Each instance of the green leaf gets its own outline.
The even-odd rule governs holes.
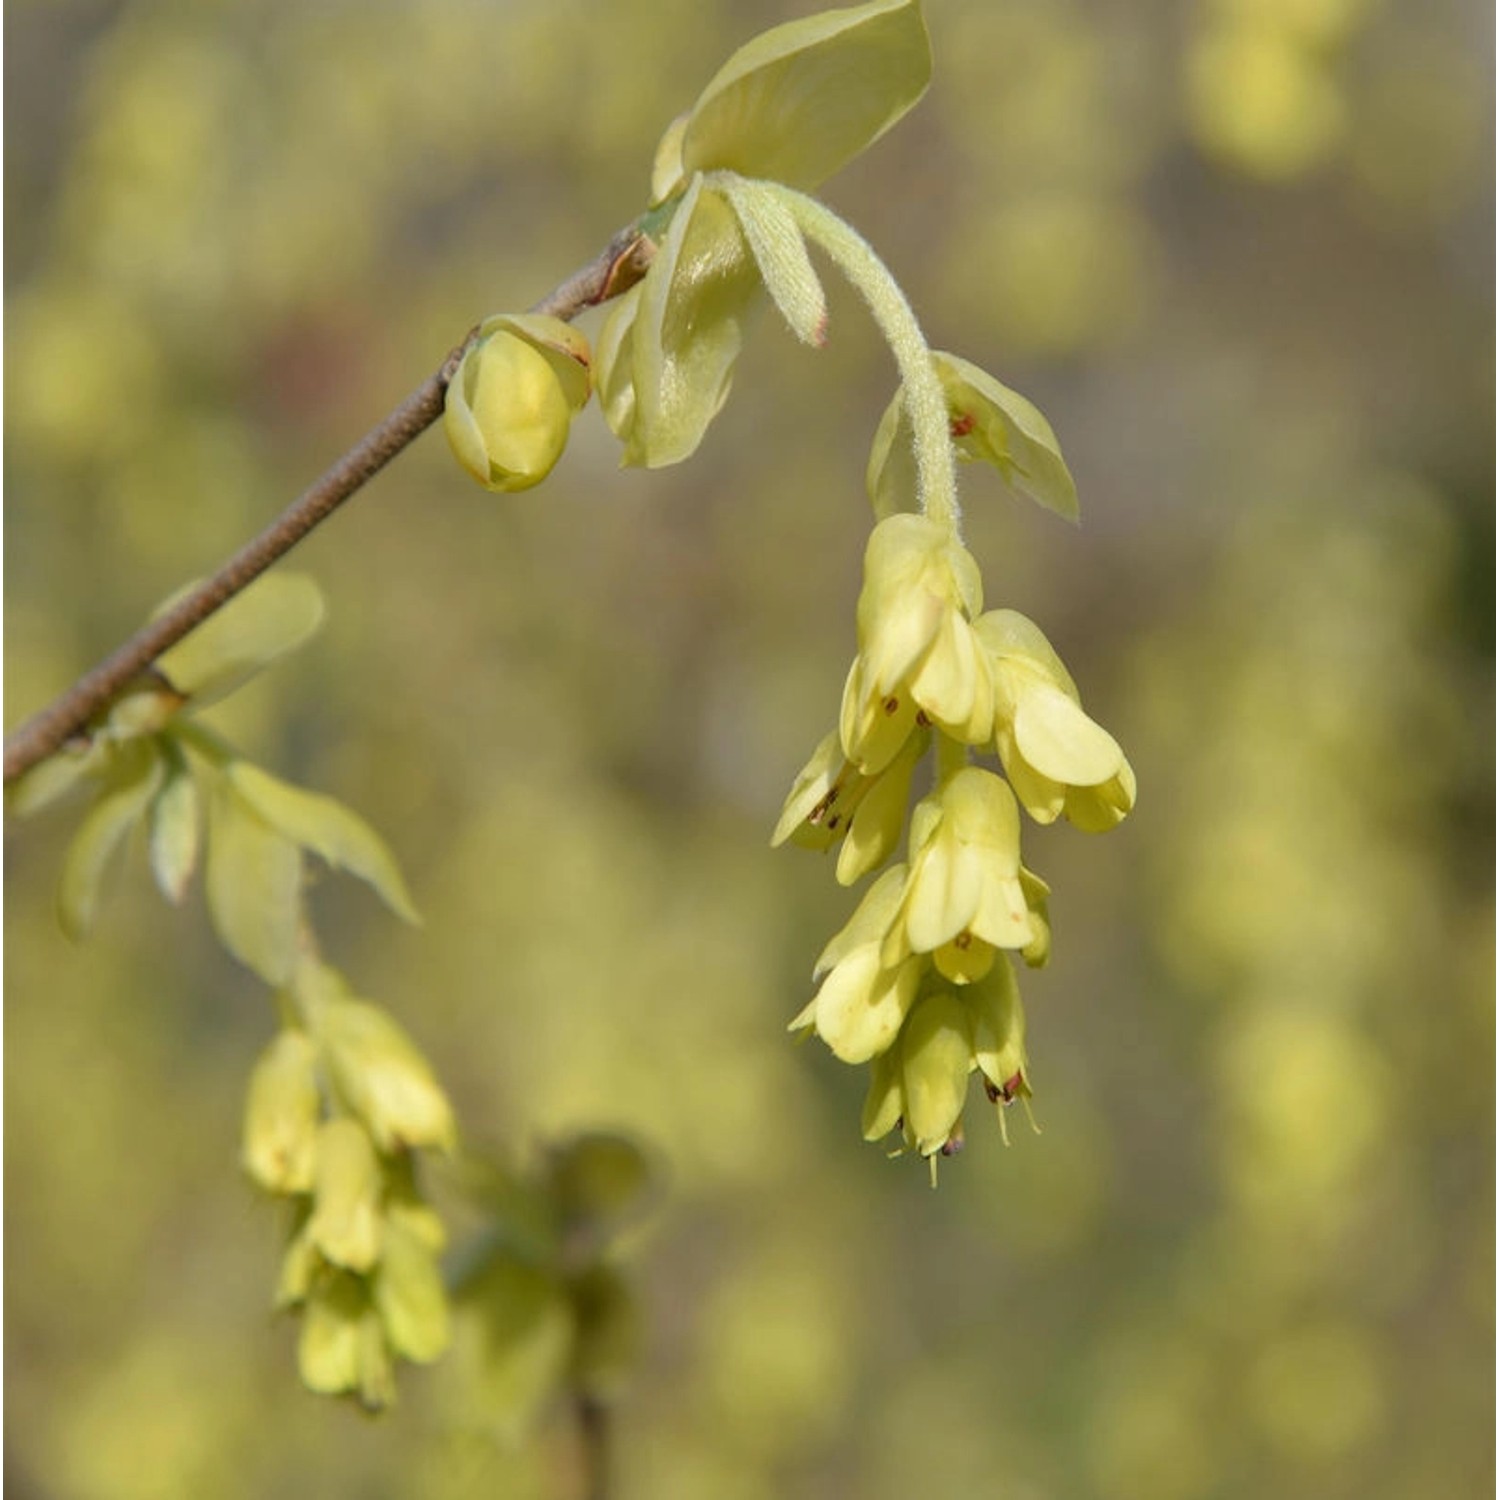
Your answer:
[[[335,869],[344,869],[371,885],[390,909],[412,923],[420,922],[393,855],[377,834],[361,818],[335,799],[291,786],[244,760],[230,762],[225,774],[237,793],[254,812],[280,834],[314,853]]]
[[[934,363],[947,395],[958,454],[965,459],[989,463],[999,471],[1006,482],[1043,506],[1070,520],[1078,520],[1078,502],[1075,484],[1060,451],[1057,439],[1045,416],[1029,400],[968,361],[949,353],[935,353]]]
[[[810,259],[800,226],[773,186],[748,179],[731,179],[724,188],[746,237],[767,290],[795,335],[805,343],[819,347],[826,341],[827,305],[823,288]]]
[[[595,378],[601,408],[610,429],[626,446],[625,462],[630,462],[629,454],[634,445],[636,402],[634,382],[634,331],[639,311],[642,284],[638,283],[615,301],[595,344]]]
[[[275,573],[261,576],[157,659],[155,665],[177,691],[191,698],[194,710],[226,696],[271,662],[302,644],[320,627],[324,614],[324,601],[315,583],[304,575]],[[181,594],[166,602],[155,614],[161,615]]]
[[[501,1252],[466,1285],[455,1308],[452,1371],[455,1398],[461,1407],[460,1416],[518,1437],[534,1423],[545,1406],[562,1388],[574,1344],[575,1326],[572,1308],[556,1275],[515,1261]]]
[[[822,13],[773,28],[741,47],[716,75],[696,102],[681,142],[684,172],[724,169],[811,190],[878,139],[921,98],[931,77],[931,54],[925,26],[917,0],[878,0],[869,4]]]
[[[620,1135],[603,1132],[591,1132],[579,1135],[555,1149],[550,1158],[553,1192],[565,1225],[573,1233],[583,1228],[595,1237],[612,1233],[640,1216],[649,1205],[660,1183],[657,1168],[636,1143]]]
[[[31,816],[65,796],[89,773],[100,769],[106,754],[106,746],[98,740],[69,742],[30,768],[6,788],[6,801],[9,812],[18,817]]]
[[[302,860],[297,844],[263,820],[239,794],[225,776],[219,779],[209,800],[209,834],[204,887],[213,926],[227,949],[269,984],[281,985],[290,978],[296,960],[302,904]]]
[[[169,737],[162,742],[165,778],[151,805],[149,840],[151,866],[158,885],[166,899],[174,904],[181,902],[197,863],[201,828],[201,798],[197,782],[179,745]]]
[[[726,200],[696,178],[674,217],[652,267],[641,284],[635,317],[627,332],[634,403],[623,462],[653,468],[675,463],[692,455],[728,394],[733,366],[743,342],[743,328],[761,289],[760,277],[736,217]],[[603,383],[607,415],[620,406],[618,380]]]
[[[103,878],[112,856],[144,815],[162,777],[162,757],[155,741],[137,741],[121,749],[113,759],[107,780],[66,853],[58,894],[58,912],[61,925],[70,937],[81,940],[94,924]]]

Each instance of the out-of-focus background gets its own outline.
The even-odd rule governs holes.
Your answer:
[[[672,471],[625,471],[595,409],[546,487],[518,497],[479,492],[432,433],[296,554],[331,601],[325,634],[222,710],[216,722],[268,766],[365,811],[401,855],[427,924],[406,931],[349,882],[325,881],[315,898],[329,956],[408,1024],[453,1092],[468,1139],[509,1148],[593,1124],[633,1131],[670,1163],[670,1192],[630,1257],[648,1321],[641,1373],[616,1417],[619,1498],[1378,1499],[1480,1496],[1493,1487],[1493,262],[1491,8],[1477,0],[932,0],[935,85],[917,112],[824,192],[888,257],[933,337],[1028,393],[1053,419],[1083,498],[1077,531],[972,473],[965,503],[989,598],[1038,619],[1139,771],[1139,809],[1111,836],[1029,828],[1027,861],[1053,883],[1054,963],[1023,978],[1040,1124],[1005,1145],[976,1101],[966,1151],[940,1177],[859,1140],[861,1076],[785,1035],[818,950],[853,904],[818,856],[766,844],[791,776],[833,720],[853,639],[867,445],[894,378],[856,299],[836,291],[829,348],[810,353],[765,319],[702,451]],[[738,42],[806,6],[700,0],[187,5],[174,0],[13,0],[6,10],[6,722],[12,726],[265,520],[429,371],[477,317],[532,302],[642,209],[655,140]],[[376,1422],[297,1387],[291,1327],[267,1313],[282,1224],[236,1171],[238,1120],[249,1063],[275,1026],[267,994],[213,943],[199,900],[167,910],[135,852],[88,947],[60,936],[50,902],[76,806],[9,830],[7,856],[5,1480],[16,1497],[570,1495],[567,1423],[512,1451],[445,1422],[441,1376],[406,1369],[399,1408]]]

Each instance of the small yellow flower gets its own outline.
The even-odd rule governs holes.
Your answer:
[[[982,587],[977,563],[948,528],[923,516],[900,512],[877,524],[866,548],[864,581],[857,608],[858,653],[845,686],[839,731],[846,756],[866,775],[876,775],[899,753],[916,724],[931,723],[965,744],[980,744],[993,734],[994,700],[988,659],[970,622],[982,610]]]
[[[904,822],[913,771],[929,745],[930,733],[915,727],[894,759],[879,773],[866,777],[844,754],[837,730],[824,738],[796,779],[772,838],[773,847],[789,841],[812,849],[825,850],[842,841],[836,874],[841,885],[851,885],[884,862],[897,846]]]
[[[941,985],[925,989],[912,1007],[894,1045],[872,1060],[870,1081],[861,1122],[866,1140],[876,1141],[899,1128],[907,1146],[925,1157],[959,1150],[963,1140],[961,1121],[971,1072],[981,1072],[987,1096],[1000,1107],[1001,1132],[1005,1132],[1004,1108],[1017,1098],[1028,1099],[1031,1094],[1024,1043],[1024,1017],[1011,965],[1000,961],[983,980],[957,990]]]
[[[968,983],[987,974],[996,948],[1026,949],[1042,940],[1022,880],[1018,814],[1014,796],[997,774],[967,766],[952,775],[914,810],[911,827],[909,867],[900,904],[885,936],[881,956],[888,966],[909,953],[932,954],[939,971],[956,983]]]
[[[375,1148],[364,1128],[356,1121],[346,1117],[325,1122],[317,1137],[313,1213],[308,1225],[308,1237],[328,1262],[362,1273],[372,1268],[380,1255],[382,1239],[382,1175]]]
[[[1080,828],[1102,832],[1121,822],[1135,804],[1135,776],[1118,742],[1084,712],[1076,685],[1047,639],[1031,621],[1012,610],[996,610],[981,617],[974,628],[991,661],[995,691],[995,739],[997,752],[1017,797],[1036,821],[1049,824],[1062,814]]]
[[[903,956],[888,966],[882,959],[882,947],[901,902],[906,876],[906,866],[896,865],[873,884],[845,928],[827,945],[814,971],[814,979],[823,979],[817,996],[791,1024],[793,1031],[812,1027],[838,1058],[849,1063],[866,1062],[891,1047],[913,1002],[927,962],[919,957]]]
[[[338,1096],[366,1126],[380,1151],[391,1153],[403,1147],[434,1147],[448,1150],[455,1144],[456,1128],[451,1106],[429,1064],[405,1032],[385,1010],[370,1002],[335,993],[325,999],[316,1018],[316,1030],[324,1048],[329,1077]]]
[[[242,1159],[247,1172],[260,1186],[279,1193],[305,1193],[313,1187],[318,1122],[322,1107],[316,1074],[317,1048],[301,1029],[288,1028],[279,1033],[262,1054],[252,1073],[244,1117]]]

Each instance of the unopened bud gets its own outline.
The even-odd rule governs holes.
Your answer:
[[[487,320],[450,381],[445,398],[445,430],[456,457],[481,485],[492,491],[519,491],[538,484],[551,471],[566,445],[572,413],[586,402],[590,388],[588,344],[582,335],[557,319],[534,315],[506,315]]]

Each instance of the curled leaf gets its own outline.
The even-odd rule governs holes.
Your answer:
[[[772,28],[736,51],[705,88],[692,110],[680,142],[684,172],[722,169],[812,190],[884,134],[921,98],[930,80],[932,54],[918,0],[877,0],[868,4],[828,11]]]
[[[163,737],[164,779],[151,804],[149,826],[149,842],[151,866],[158,885],[166,899],[175,904],[180,904],[197,863],[201,826],[201,798],[198,785],[181,749],[172,738]]]

